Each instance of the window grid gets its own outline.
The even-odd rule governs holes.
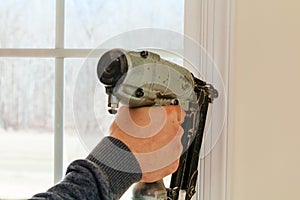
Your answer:
[[[62,179],[63,175],[63,140],[64,132],[63,127],[64,122],[63,118],[64,112],[63,113],[64,107],[64,59],[62,56],[61,58],[57,57],[55,60],[55,89],[54,122],[54,182],[57,183]],[[56,0],[56,18],[55,45],[56,49],[64,49],[64,20],[65,0]]]
[[[54,91],[55,95],[54,114],[54,183],[58,182],[62,179],[63,175],[63,131],[64,125],[63,121],[64,99],[64,58],[69,57],[85,57],[90,50],[88,49],[68,49],[70,50],[64,49],[64,27],[65,5],[65,0],[56,0],[56,15],[55,24],[56,22],[55,31],[55,48],[51,49],[27,48],[0,48],[0,57],[40,57],[48,57],[55,58],[55,87]]]
[[[19,48],[1,48],[0,51],[0,57],[33,57],[37,58],[41,57],[44,58],[48,57],[53,58],[78,58],[85,57],[93,50],[91,49],[64,49],[60,48],[50,49],[42,49],[38,48],[34,49],[30,49],[26,48],[27,49]]]

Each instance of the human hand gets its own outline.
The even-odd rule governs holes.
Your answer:
[[[122,107],[119,110],[115,120],[111,126],[110,135],[126,144],[139,162],[142,172],[142,182],[153,182],[159,180],[177,170],[179,164],[179,160],[182,150],[181,138],[184,132],[182,127],[180,125],[184,122],[185,113],[180,106],[173,106],[158,106],[134,108]]]

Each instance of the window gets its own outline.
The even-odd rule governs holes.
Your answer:
[[[123,38],[119,35],[137,29],[145,28],[164,29],[191,36],[205,48],[216,62],[224,83],[224,93],[226,100],[229,88],[230,60],[231,14],[232,0],[184,0],[121,0],[117,1],[95,0],[10,0],[1,3],[0,12],[0,89],[0,198],[27,198],[36,193],[44,191],[62,178],[69,163],[78,158],[85,158],[90,149],[85,146],[78,134],[73,106],[74,90],[78,89],[76,83],[78,77],[89,53],[100,46],[107,48],[115,47],[112,38]],[[200,175],[197,198],[203,200],[228,199],[227,194],[228,147],[229,139],[227,122],[225,119],[224,128],[212,151],[201,160]],[[175,40],[177,52],[188,54],[184,47],[188,41],[181,41]],[[201,59],[201,72],[210,75],[205,59]],[[95,82],[88,82],[91,74],[86,74],[86,86]],[[170,59],[179,63],[185,63],[171,56]],[[129,191],[122,199],[129,199]],[[103,102],[97,101],[97,106],[105,103],[103,98]],[[99,110],[96,117],[105,111]],[[201,53],[193,57],[202,57]],[[219,119],[214,118],[212,123]],[[92,130],[96,127],[87,127]],[[94,98],[98,99],[97,93]]]
[[[0,142],[1,146],[0,151],[0,198],[27,198],[35,193],[44,191],[61,179],[69,163],[77,158],[83,158],[89,153],[79,139],[74,122],[72,107],[72,101],[76,78],[85,59],[89,52],[113,36],[128,31],[141,28],[163,28],[183,33],[184,25],[184,0],[168,0],[164,1],[154,0],[150,2],[145,0],[123,0],[119,1],[91,0],[48,0],[44,1],[34,0],[12,0],[1,3],[0,12],[1,35],[0,44]]]

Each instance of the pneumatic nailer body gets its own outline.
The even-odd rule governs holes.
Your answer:
[[[127,51],[120,49],[113,49],[103,54],[98,63],[97,70],[97,74],[99,79],[105,86],[108,97],[108,109],[111,114],[116,114],[120,102],[130,107],[137,107],[158,105],[162,106],[167,105],[179,105],[186,111],[186,117],[182,126],[184,130],[184,134],[182,138],[183,151],[177,171],[172,174],[170,186],[160,197],[154,197],[158,199],[168,199],[177,200],[181,198],[188,200],[192,198],[196,191],[199,157],[200,150],[203,137],[206,118],[209,104],[218,96],[218,92],[209,84],[195,77],[190,71],[183,67],[163,59],[158,54],[148,51]],[[142,196],[147,194],[138,194],[138,199],[143,199]]]

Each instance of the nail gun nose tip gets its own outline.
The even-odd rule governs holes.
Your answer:
[[[118,111],[114,109],[110,109],[107,111],[111,114],[116,114],[117,112]]]

